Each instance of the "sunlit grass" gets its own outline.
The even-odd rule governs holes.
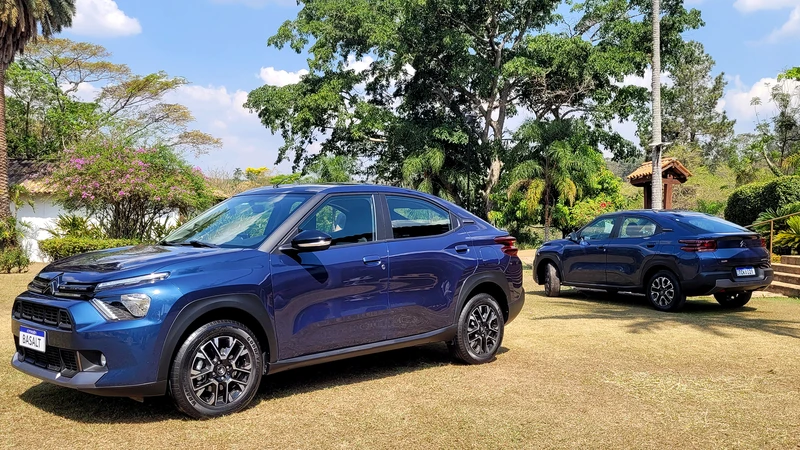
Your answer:
[[[180,448],[615,448],[796,448],[800,441],[800,300],[756,298],[741,311],[725,311],[709,300],[689,301],[683,313],[669,314],[654,312],[640,297],[594,298],[575,293],[556,299],[541,297],[527,270],[528,301],[519,318],[508,326],[501,355],[491,364],[470,367],[452,363],[442,343],[290,371],[266,378],[253,406],[240,414],[211,421],[191,421],[176,413],[168,400],[148,400],[144,405],[127,399],[103,398],[43,384],[10,368],[13,346],[9,333],[0,342],[0,384],[0,447],[56,448],[137,447]],[[34,275],[36,268],[26,275],[0,275],[0,329],[10,329],[9,312],[13,298]]]

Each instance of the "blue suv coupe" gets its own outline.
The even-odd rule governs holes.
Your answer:
[[[601,216],[566,239],[547,242],[538,250],[534,263],[535,282],[544,285],[546,296],[558,296],[562,285],[605,290],[609,292],[628,291],[644,293],[655,308],[664,311],[676,311],[682,308],[687,296],[713,295],[723,307],[742,307],[750,300],[753,291],[765,289],[773,280],[773,271],[764,240],[756,233],[716,217],[696,212],[643,210],[618,212]]]
[[[502,342],[505,325],[516,317],[523,306],[522,267],[513,238],[457,206],[432,196],[394,187],[357,185],[266,187],[237,195],[188,222],[157,245],[122,248],[84,254],[58,261],[43,269],[13,305],[12,329],[17,351],[12,360],[13,367],[47,382],[96,394],[137,398],[170,394],[181,411],[196,418],[213,417],[241,410],[253,399],[263,375],[334,360],[436,341],[446,341],[454,356],[468,365],[492,361]]]

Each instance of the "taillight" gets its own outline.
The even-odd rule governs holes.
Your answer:
[[[700,252],[715,251],[717,248],[717,242],[714,240],[704,239],[699,240],[681,240],[678,242],[685,245],[680,249],[688,252]]]
[[[494,240],[495,243],[502,245],[501,251],[505,254],[511,256],[517,256],[518,252],[518,248],[515,248],[516,238],[512,236],[505,236],[501,237],[496,237]]]
[[[766,248],[766,240],[765,238],[761,238],[760,241],[760,245],[762,248]]]

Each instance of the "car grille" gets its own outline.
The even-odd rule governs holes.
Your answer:
[[[69,330],[73,328],[71,319],[67,311],[61,308],[24,301],[17,301],[14,306],[13,314],[16,319],[23,319],[38,323],[57,327],[62,329]]]
[[[79,283],[63,283],[60,278],[55,278],[50,280],[37,276],[28,286],[28,290],[34,293],[46,295],[52,295],[56,297],[60,297],[76,299],[90,299],[96,286],[95,284]]]
[[[46,347],[46,352],[40,352],[24,348],[17,346],[17,350],[22,357],[22,361],[56,372],[61,372],[62,375],[70,377],[79,371],[76,351],[72,350],[62,349],[51,346]]]

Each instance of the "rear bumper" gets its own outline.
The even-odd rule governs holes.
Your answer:
[[[739,279],[732,279],[730,272],[708,273],[700,274],[692,280],[684,282],[682,286],[687,296],[694,296],[709,295],[724,292],[733,292],[762,290],[766,288],[772,283],[774,276],[774,271],[770,268],[758,269],[758,273],[756,277],[752,277]]]

